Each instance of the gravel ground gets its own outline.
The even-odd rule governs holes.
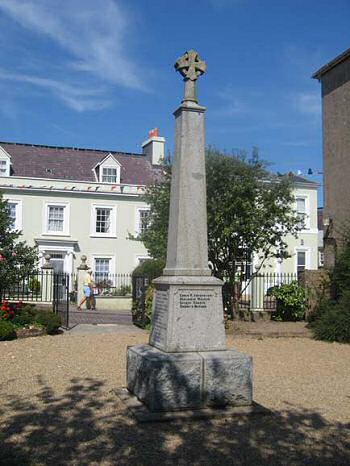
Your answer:
[[[266,338],[262,339],[228,338],[228,346],[234,346],[254,357],[254,400],[272,411],[270,415],[162,423],[136,424],[113,392],[116,387],[125,386],[126,345],[147,342],[147,335],[136,331],[128,334],[122,333],[48,336],[0,343],[1,392],[0,403],[1,432],[0,465],[9,465],[190,465],[350,465],[350,346],[324,343],[302,338]]]

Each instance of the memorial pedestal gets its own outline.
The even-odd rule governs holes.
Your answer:
[[[222,300],[222,281],[214,277],[206,276],[162,276],[153,281],[155,289],[150,340],[150,345],[166,352],[185,352],[225,350],[226,346]]]
[[[167,353],[149,345],[139,345],[128,348],[127,357],[127,366],[128,390],[132,393],[152,411],[169,411],[193,409],[201,409],[211,407],[240,406],[250,406],[252,402],[252,362],[250,357],[235,350],[200,352]]]
[[[252,363],[251,358],[235,350],[226,350],[226,341],[223,317],[222,298],[222,282],[214,277],[202,276],[162,276],[154,281],[155,291],[150,340],[150,345],[128,347],[127,364],[127,376],[128,390],[132,393],[152,411],[166,411],[231,406],[249,406],[252,402]]]

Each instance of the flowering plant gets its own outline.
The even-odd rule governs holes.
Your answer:
[[[0,320],[11,320],[15,317],[16,311],[20,311],[22,307],[22,302],[14,303],[10,303],[7,301],[3,301],[0,306]]]

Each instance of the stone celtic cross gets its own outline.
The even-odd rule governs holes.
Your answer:
[[[179,71],[184,78],[185,84],[185,90],[183,102],[190,101],[197,103],[196,88],[196,81],[206,70],[206,63],[200,59],[198,52],[194,50],[189,50],[182,56],[177,60],[174,66],[176,71]]]

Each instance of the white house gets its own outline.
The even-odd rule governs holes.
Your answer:
[[[148,207],[140,198],[146,185],[154,182],[162,176],[161,162],[164,156],[165,139],[161,137],[153,130],[143,145],[143,154],[122,153],[113,151],[23,144],[0,142],[0,189],[4,198],[8,200],[14,228],[22,231],[24,240],[38,246],[41,263],[44,261],[44,254],[50,253],[55,270],[73,273],[81,261],[81,256],[86,255],[96,275],[130,273],[138,263],[148,257],[147,252],[142,242],[130,239],[130,235],[138,234],[144,227],[144,220],[147,215]]]
[[[288,245],[288,253],[290,257],[282,261],[278,260],[269,261],[263,271],[271,273],[296,273],[305,269],[313,270],[318,268],[318,225],[317,208],[318,202],[317,198],[318,184],[297,175],[290,174],[294,187],[294,198],[295,196],[294,208],[299,216],[302,228],[299,232],[297,238],[291,235],[287,236],[286,241]]]
[[[129,238],[141,231],[149,208],[141,199],[145,186],[161,178],[165,139],[158,136],[158,130],[151,130],[148,139],[142,144],[143,154],[122,153],[114,151],[0,142],[0,190],[8,201],[14,228],[22,231],[24,241],[37,245],[42,263],[45,254],[50,253],[55,270],[73,273],[81,261],[81,256],[85,254],[96,275],[104,276],[108,274],[130,273],[139,263],[149,257],[143,243]],[[296,272],[304,268],[316,269],[318,263],[317,184],[293,175],[295,190],[295,207],[305,224],[297,239],[291,236],[287,238],[291,257],[282,262],[270,261],[265,268],[265,272]]]

